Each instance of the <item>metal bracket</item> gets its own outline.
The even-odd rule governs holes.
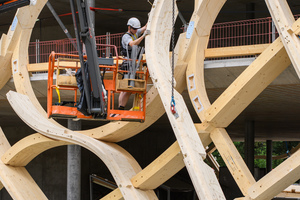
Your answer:
[[[201,102],[199,97],[197,96],[193,98],[193,102],[195,107],[197,111],[197,113],[201,112],[204,108]]]
[[[189,25],[187,29],[186,38],[189,39],[190,39],[193,33],[194,29],[194,21],[191,21],[189,24]]]
[[[188,85],[189,91],[192,91],[196,89],[195,81],[194,74],[192,74],[188,76]]]
[[[17,16],[15,16],[11,26],[11,31],[14,31],[18,23],[18,21]]]

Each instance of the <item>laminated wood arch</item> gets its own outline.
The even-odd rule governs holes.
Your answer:
[[[19,94],[12,92],[8,94],[10,101],[18,114],[29,126],[47,136],[60,141],[43,139],[31,145],[41,148],[34,153],[23,159],[19,159],[18,155],[27,151],[30,147],[23,144],[14,146],[11,151],[15,150],[14,156],[8,157],[9,151],[2,157],[2,161],[14,165],[24,166],[36,155],[48,148],[69,143],[74,143],[85,147],[100,157],[110,169],[119,187],[110,197],[130,199],[156,199],[154,192],[148,189],[153,189],[171,177],[186,165],[198,195],[202,199],[225,199],[212,171],[203,161],[205,157],[205,146],[213,141],[241,190],[246,199],[266,199],[274,196],[292,183],[294,179],[299,179],[300,168],[298,151],[282,165],[258,182],[255,181],[232,142],[225,129],[253,99],[293,61],[294,66],[299,66],[298,53],[292,47],[297,47],[298,43],[293,34],[299,34],[299,30],[294,28],[296,23],[290,17],[286,1],[266,1],[274,18],[284,18],[283,22],[275,25],[279,27],[289,27],[280,34],[285,38],[292,38],[288,43],[284,40],[278,39],[267,48],[234,82],[213,104],[209,103],[204,84],[204,72],[203,63],[211,27],[221,8],[227,0],[195,0],[195,9],[189,24],[195,24],[188,38],[185,33],[180,36],[176,48],[176,66],[175,70],[176,84],[175,98],[179,116],[177,120],[170,112],[170,96],[166,96],[170,91],[170,80],[169,45],[171,30],[171,0],[156,0],[153,5],[148,24],[151,34],[146,37],[146,53],[148,65],[155,87],[151,88],[147,95],[146,121],[142,124],[131,122],[115,122],[90,130],[78,132],[74,132],[62,127],[53,120],[46,119],[46,114],[36,98],[31,86],[27,69],[27,50],[32,28],[39,12],[46,2],[45,0],[38,0],[36,6],[28,6],[19,10],[16,15],[16,26],[10,29],[8,36],[2,35],[0,59],[4,60],[0,67],[7,74],[7,69],[11,68],[16,88]],[[129,138],[137,134],[149,126],[164,113],[165,109],[178,141],[146,168],[142,171],[137,163],[127,152],[116,145],[108,142],[118,142]],[[194,125],[181,95],[179,95],[187,85],[191,101],[202,123]],[[0,80],[0,87],[6,82],[7,76]],[[275,9],[278,5],[284,9]],[[291,171],[288,166],[294,166]],[[41,119],[40,123],[35,119]],[[271,177],[277,177],[271,181]],[[50,147],[45,145],[50,143]]]
[[[131,155],[119,146],[113,143],[103,142],[82,134],[60,127],[52,123],[40,113],[27,96],[14,92],[10,91],[7,95],[9,101],[15,111],[24,122],[33,129],[46,136],[58,140],[79,145],[89,150],[99,157],[103,161],[110,171],[125,199],[157,199],[153,191],[154,190],[140,190],[133,187],[130,178],[140,171],[142,169]]]
[[[45,112],[36,98],[30,83],[27,68],[28,59],[27,55],[27,51],[32,29],[40,10],[41,10],[46,2],[45,0],[39,0],[35,6],[29,6],[19,9],[16,15],[13,36],[10,42],[14,44],[14,47],[10,49],[12,54],[11,60],[12,72],[16,89],[20,93],[25,95],[30,98],[29,104],[37,112],[28,114],[33,117],[39,116],[34,120],[44,119],[44,124],[39,126],[47,127],[53,131],[58,130],[65,130],[53,120],[47,120]],[[124,198],[127,199],[156,199],[156,198],[152,190],[142,191],[134,188],[129,179],[136,173],[141,170],[139,166],[133,158],[125,151],[116,145],[101,142],[79,133],[78,137],[82,136],[86,139],[81,138],[80,142],[71,140],[72,142],[86,147],[97,155],[106,163],[117,183]],[[10,160],[10,164],[17,165],[26,165],[35,154],[31,152],[32,155],[23,160],[18,157],[18,152],[26,153],[26,145],[17,150],[15,160]],[[54,147],[58,145],[62,145],[60,141],[51,141],[50,146],[46,147],[49,143],[42,140],[35,144],[35,147],[42,146],[40,150],[41,152],[46,149]],[[117,168],[120,164],[124,168]],[[43,132],[36,127],[34,127],[41,132]],[[60,140],[64,140],[63,138],[59,138]],[[108,153],[107,156],[104,152]]]
[[[13,39],[9,40],[10,44],[14,44],[9,46],[12,55],[11,60],[8,58],[11,62],[8,66],[12,67],[14,81],[17,92],[27,95],[31,100],[37,109],[45,116],[47,115],[36,98],[32,88],[28,74],[27,66],[28,62],[28,46],[33,26],[41,9],[42,9],[46,1],[44,0],[39,0],[35,6],[28,6],[20,9],[17,13],[15,18],[19,19],[14,32],[9,31],[9,34],[14,35]],[[146,112],[147,118],[144,123],[132,122],[112,122],[97,128],[84,131],[80,131],[80,133],[105,141],[112,142],[118,142],[129,138],[139,133],[155,122],[161,116],[164,114],[160,98],[155,88],[153,86],[147,94],[147,107]],[[180,75],[177,87],[178,91],[183,91],[185,84],[183,77]],[[0,69],[4,68],[7,74],[7,67],[2,65]],[[184,70],[184,67],[179,69],[177,74]],[[4,76],[6,77],[0,80],[4,80],[8,76],[5,74],[0,74]],[[54,124],[55,121],[51,120]]]
[[[35,96],[30,83],[27,68],[27,49],[33,25],[40,10],[46,2],[44,1],[38,1],[37,7],[25,7],[18,11],[16,15],[16,19],[23,19],[17,21],[15,30],[18,30],[18,34],[14,31],[14,40],[10,41],[14,43],[15,47],[11,49],[13,53],[11,61],[13,76],[16,88],[19,93],[24,94],[29,97],[32,104],[38,111],[38,113],[45,117],[45,113]],[[154,87],[149,91],[147,108],[147,116],[148,122],[141,125],[140,123],[111,123],[102,128],[107,131],[101,131],[102,127],[92,130],[83,133],[91,136],[95,138],[111,141],[121,141],[138,133],[150,125],[162,115],[163,111],[159,108],[160,100]],[[26,152],[26,145],[18,149],[18,145],[13,149],[17,149],[15,156],[11,159],[7,157],[2,157],[3,160],[8,159],[7,163],[14,165],[26,165],[34,155],[38,154],[38,151],[34,153],[26,158],[19,160],[18,153],[22,153]],[[177,89],[182,91],[185,86],[185,81],[183,76],[179,76],[178,86]],[[35,147],[40,146],[41,147],[40,152],[50,147],[46,147],[42,144],[50,144],[42,140],[34,144]],[[52,147],[62,144],[61,142],[50,141]],[[183,67],[179,69],[177,75],[184,71],[185,64]],[[52,120],[49,120],[58,127],[62,128]],[[28,19],[27,23],[24,19]],[[30,13],[35,13],[31,15]],[[129,133],[125,135],[124,133]],[[123,128],[123,130],[119,129]]]
[[[64,141],[60,141],[52,139],[48,137],[46,137],[38,133],[37,133],[26,137],[19,141],[11,148],[7,150],[4,154],[1,159],[3,163],[13,166],[18,167],[22,166],[25,167],[30,161],[43,152],[49,149],[60,146],[64,145],[73,144]]]
[[[4,164],[0,159],[0,174],[1,186],[4,186],[10,195],[13,199],[24,200],[33,199],[46,200],[47,198],[38,186],[24,167],[14,167]],[[11,148],[9,143],[6,138],[1,128],[0,129],[0,138],[1,142],[0,147],[0,156],[1,156],[7,151]]]
[[[270,177],[276,176],[276,172],[272,171],[269,175],[263,178],[256,183],[240,155],[233,144],[225,129],[273,80],[285,69],[291,64],[291,59],[299,76],[299,48],[300,40],[296,36],[300,34],[295,27],[299,26],[299,19],[296,23],[286,1],[266,1],[270,11],[278,29],[280,29],[282,42],[279,38],[271,44],[224,92],[211,106],[207,99],[204,83],[203,68],[204,52],[207,47],[209,31],[215,18],[217,13],[215,12],[224,1],[203,1],[198,1],[195,5],[203,8],[198,17],[194,17],[195,26],[191,40],[196,43],[188,59],[188,66],[186,76],[189,95],[195,110],[202,122],[200,126],[204,130],[210,132],[210,137],[214,143],[242,192],[247,197],[244,199],[267,199],[273,197],[295,181],[300,178],[295,171],[299,171],[299,162],[291,169],[290,173],[285,173],[281,174],[279,171],[290,167],[295,160],[297,155],[278,168],[277,173],[278,178],[272,182]],[[259,185],[266,188],[260,190]]]

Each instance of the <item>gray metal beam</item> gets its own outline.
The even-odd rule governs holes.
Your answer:
[[[64,25],[62,21],[61,21],[59,17],[52,6],[49,1],[46,4],[49,9],[62,29],[63,31],[70,40],[75,49],[77,50],[77,47],[75,41],[71,40],[73,39],[68,30]]]

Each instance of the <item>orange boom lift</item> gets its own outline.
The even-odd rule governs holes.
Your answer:
[[[129,73],[129,71],[119,69],[119,64],[125,60],[118,56],[116,46],[112,45],[100,45],[98,46],[112,47],[117,55],[115,58],[100,58],[102,64],[99,64],[100,73],[103,78],[104,87],[106,91],[107,97],[105,101],[105,105],[106,113],[104,117],[98,117],[92,114],[87,116],[78,111],[76,106],[78,102],[78,87],[76,81],[75,73],[80,69],[80,60],[78,55],[68,54],[64,54],[52,52],[49,57],[48,82],[48,95],[47,103],[48,117],[59,118],[73,118],[91,120],[117,120],[136,121],[143,122],[145,119],[146,97],[148,76],[149,76],[147,68],[145,65],[145,60],[140,60],[140,65],[136,73],[136,79],[122,79],[123,74]],[[116,98],[120,92],[129,92],[134,94],[133,108],[130,110],[120,110],[116,109],[114,103]],[[61,101],[62,96],[66,95],[70,96],[70,93],[74,93],[72,99],[66,99],[69,101]],[[61,74],[61,71],[68,71],[72,74]],[[57,95],[56,102],[53,102],[55,91]],[[134,81],[134,87],[130,86],[129,81]],[[54,76],[57,79],[54,81]]]

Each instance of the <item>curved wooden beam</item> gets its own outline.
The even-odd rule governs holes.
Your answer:
[[[193,16],[195,21],[195,28],[191,40],[185,40],[184,45],[188,46],[187,50],[178,50],[184,52],[179,55],[179,60],[176,66],[180,66],[184,70],[188,61],[189,67],[188,72],[197,72],[193,74],[203,74],[202,69],[202,61],[197,63],[198,56],[203,54],[207,44],[210,27],[221,7],[225,1],[208,0],[202,1],[195,1],[195,7],[197,11]],[[41,107],[34,94],[31,87],[26,66],[27,64],[27,58],[24,49],[27,49],[33,23],[37,11],[33,10],[34,15],[24,9],[24,12],[17,13],[20,19],[17,23],[17,30],[20,36],[15,37],[16,48],[11,48],[14,50],[12,64],[13,74],[16,86],[18,92],[28,95],[34,105],[32,108],[39,110],[35,113],[45,115],[45,111]],[[147,117],[150,120],[142,125],[138,123],[119,122],[111,123],[104,126],[86,131],[82,131],[83,134],[96,138],[108,141],[120,141],[128,138],[140,132],[150,125],[164,113],[156,88],[152,88],[148,97],[147,110],[152,112],[147,112]],[[225,151],[230,149],[231,142],[226,140],[227,133],[220,129],[213,129],[217,125],[211,123],[212,120],[207,120],[206,112],[211,106],[208,100],[205,89],[203,79],[199,78],[199,80],[193,81],[198,78],[194,76],[188,76],[188,86],[191,94],[195,88],[199,93],[194,92],[192,100],[198,115],[203,122],[202,129],[213,131],[212,136],[215,143],[219,143],[217,146],[219,151]],[[186,163],[191,164],[200,163],[194,160],[198,157],[192,154],[194,150],[201,153],[201,146],[199,149],[199,142],[196,137],[195,130],[190,123],[189,130],[192,134],[192,140],[197,141],[191,144],[192,150],[188,149],[189,138],[179,138],[185,133],[182,130],[181,122],[178,122],[170,117],[173,124],[177,127],[173,127],[180,144],[183,152],[189,153],[185,160]],[[63,129],[66,133],[65,137],[70,140],[67,136],[70,131],[60,126],[53,121],[45,120],[48,122],[43,126],[50,128],[47,130],[61,133]],[[150,19],[150,26],[156,11],[157,17],[169,10],[165,7],[167,1],[157,1],[154,13]],[[214,198],[212,193],[204,194],[208,189],[201,190],[205,184],[197,182],[199,180],[193,180],[199,196],[207,198]],[[165,92],[168,87],[162,77],[156,78],[157,82],[162,84],[155,83],[160,93]],[[182,99],[176,91],[175,98],[179,103],[179,113],[182,113],[185,109]],[[153,73],[159,76],[164,73],[169,74],[169,68],[165,68],[165,71],[157,71],[161,74]],[[166,52],[163,48],[167,48],[168,39],[163,42],[162,53]],[[168,98],[163,97],[164,107],[168,105]],[[152,27],[150,27],[155,34],[163,32]],[[154,54],[153,59],[156,64],[159,56]],[[195,173],[195,169],[188,167],[190,174]],[[168,56],[163,53],[164,63],[168,60]],[[184,114],[184,120],[189,121],[189,116]],[[165,32],[164,39],[167,38],[169,33]],[[46,1],[38,1],[41,6]],[[205,167],[200,164],[201,168],[205,171]],[[227,143],[223,146],[222,139]],[[185,85],[180,82],[179,87]],[[167,28],[169,24],[163,23]],[[125,190],[121,188],[123,195]],[[62,137],[57,135],[52,137]],[[199,176],[199,171],[195,177]],[[228,156],[233,155],[229,152]],[[26,20],[31,21],[28,24]],[[221,194],[220,198],[224,198]]]
[[[300,40],[298,36],[294,30],[293,31],[293,26],[295,23],[295,19],[286,0],[266,0],[266,3],[270,12],[270,13],[278,31],[280,37],[286,50],[298,76],[300,79]],[[300,21],[300,19],[299,18],[298,21],[298,25]]]
[[[129,200],[136,199],[158,199],[153,191],[153,190],[142,191],[133,187],[130,180],[132,176],[141,171],[141,168],[132,156],[118,145],[112,143],[108,143],[96,140],[90,137],[58,126],[47,119],[48,118],[43,117],[27,96],[14,92],[10,91],[7,95],[8,100],[15,111],[24,122],[32,128],[43,135],[54,139],[76,144],[81,146],[89,150],[98,156],[106,165],[112,174],[117,184],[121,191],[124,198]]]
[[[190,49],[185,59],[188,63],[188,66],[186,74],[187,86],[189,94],[191,100],[195,110],[202,122],[205,121],[204,112],[206,110],[211,106],[206,92],[204,80],[204,69],[205,49],[207,48],[210,32],[216,17],[226,0],[205,0],[203,1],[199,1],[195,6],[195,11],[190,21],[194,23],[194,28],[191,37],[190,42],[193,43],[193,48]]]
[[[27,171],[24,167],[15,167],[9,166],[5,164],[0,160],[0,179],[2,183],[6,189],[13,199],[23,200],[36,199],[43,200],[47,200],[47,198]],[[1,128],[0,129],[0,142],[1,140],[0,149],[0,156],[2,156],[9,148],[10,150],[10,145],[5,136]]]
[[[270,172],[262,178],[255,184],[250,188],[249,189],[249,193],[246,199],[261,200],[270,199],[272,198],[288,187],[292,184],[299,180],[300,176],[300,151],[298,151],[295,153],[290,157]]]
[[[217,129],[209,123],[206,122],[207,117],[205,115],[206,111],[211,108],[211,106],[206,92],[204,80],[204,69],[205,49],[207,48],[210,32],[216,17],[226,0],[206,0],[200,1],[194,7],[199,9],[193,15],[191,21],[195,24],[190,41],[194,43],[194,47],[190,49],[189,58],[187,55],[186,57],[188,64],[186,75],[188,92],[193,105],[196,112],[203,123],[201,125],[203,130],[211,131],[211,138],[218,149],[230,171],[240,187],[241,191],[246,195],[248,189],[255,181],[240,155],[234,146],[226,131],[221,129]]]
[[[246,166],[243,160],[235,149],[232,142],[225,131],[222,127],[226,127],[259,95],[283,70],[289,66],[291,62],[285,50],[281,40],[278,38],[241,74],[205,112],[204,119],[204,124],[212,130],[211,135],[212,139],[231,173],[239,186],[244,195],[248,196],[249,189],[256,182]],[[231,160],[234,160],[235,165],[232,165]],[[215,129],[211,127],[220,127]]]
[[[193,122],[182,97],[175,89],[174,94],[176,103],[176,107],[179,117],[175,118],[170,109],[171,95],[171,70],[169,58],[169,44],[172,28],[172,0],[158,0],[154,2],[149,18],[147,28],[151,30],[150,36],[147,36],[145,41],[147,65],[154,85],[157,88],[167,114],[170,121],[183,155],[184,155],[184,161],[198,195],[202,199],[225,199],[225,198],[216,178],[211,169],[203,161],[203,156],[205,156],[205,152]]]
[[[36,98],[32,88],[28,74],[27,65],[28,62],[27,59],[28,46],[32,28],[35,21],[36,21],[37,15],[47,0],[41,0],[37,2],[34,8],[28,8],[24,9],[16,15],[18,19],[23,16],[23,20],[19,20],[17,24],[18,31],[19,35],[19,40],[16,40],[16,48],[12,49],[14,51],[13,54],[11,65],[13,69],[13,76],[16,89],[19,93],[27,95],[42,115],[46,116],[46,113]],[[159,95],[154,87],[152,87],[147,94],[146,120],[144,123],[132,122],[112,122],[105,125],[97,128],[84,131],[78,131],[81,133],[100,140],[112,142],[118,142],[129,138],[139,133],[148,127],[152,124],[163,115],[164,112]],[[181,63],[178,68],[183,68],[175,71],[177,75],[178,73],[181,79],[178,82],[178,90],[182,92],[185,87],[185,83],[179,73],[185,70],[186,65],[184,65]],[[61,126],[53,120],[52,123],[56,123],[58,127]],[[27,23],[24,19],[28,19]]]
[[[48,137],[46,137],[38,133],[36,133],[26,137],[19,141],[8,150],[5,152],[1,158],[2,162],[5,164],[17,167],[26,166],[30,161],[43,152],[49,149],[59,146],[71,144],[67,142],[54,140]]]
[[[247,195],[249,188],[256,183],[240,155],[234,146],[224,127],[227,127],[240,113],[249,104],[253,101],[256,96],[290,64],[289,60],[281,42],[279,38],[272,44],[254,61],[211,106],[209,102],[205,91],[203,69],[204,52],[207,47],[209,31],[211,29],[212,23],[218,13],[221,6],[225,1],[206,0],[198,3],[204,8],[200,13],[202,17],[199,17],[198,24],[193,33],[195,38],[199,37],[198,41],[195,46],[193,53],[189,61],[189,65],[187,71],[187,79],[189,94],[196,112],[203,123],[201,125],[203,129],[211,132],[211,137],[226,164],[236,181],[244,195]]]
[[[14,20],[7,34],[3,34],[0,41],[0,61],[1,65],[0,66],[0,90],[11,77],[12,73],[11,59],[12,59],[13,52],[17,45],[24,29],[32,29],[41,10],[46,2],[46,0],[39,0],[35,5],[31,5],[20,8],[15,15]]]
[[[160,117],[164,113],[162,108],[160,108],[161,102],[155,88],[152,88],[149,92],[147,96],[148,101],[147,106],[147,123],[142,124],[138,123],[131,123],[125,122],[111,123],[103,127],[98,128],[84,132],[83,133],[91,136],[96,138],[108,140],[113,141],[120,141],[132,136],[138,133],[143,130],[150,125]],[[44,113],[44,112],[36,99],[31,87],[27,71],[25,68],[27,62],[26,57],[26,51],[24,52],[27,48],[31,30],[24,30],[21,38],[19,41],[18,48],[15,49],[14,54],[13,61],[18,61],[12,63],[15,67],[17,73],[14,73],[14,79],[16,86],[18,92],[29,95],[34,105],[39,111],[40,113]],[[185,69],[186,65],[185,63],[180,63],[176,69],[176,73],[180,79],[178,82],[177,88],[180,92],[185,88],[185,84],[184,77],[180,76]]]
[[[261,54],[253,61],[249,67],[245,69],[243,73],[227,88],[213,104],[205,113],[205,119],[215,127],[227,127],[249,104],[280,74],[288,67],[291,63],[285,50],[280,38],[278,38]]]
[[[44,6],[47,0],[38,0],[35,6],[28,6],[20,8],[17,12],[15,17],[16,29],[20,31],[18,33],[19,37],[16,42],[16,46],[12,49],[13,53],[11,64],[14,82],[17,92],[28,95],[33,103],[40,112],[46,117],[46,113],[36,98],[35,94],[30,83],[29,74],[27,70],[28,58],[28,48],[31,35],[34,25],[39,14],[41,10]]]

